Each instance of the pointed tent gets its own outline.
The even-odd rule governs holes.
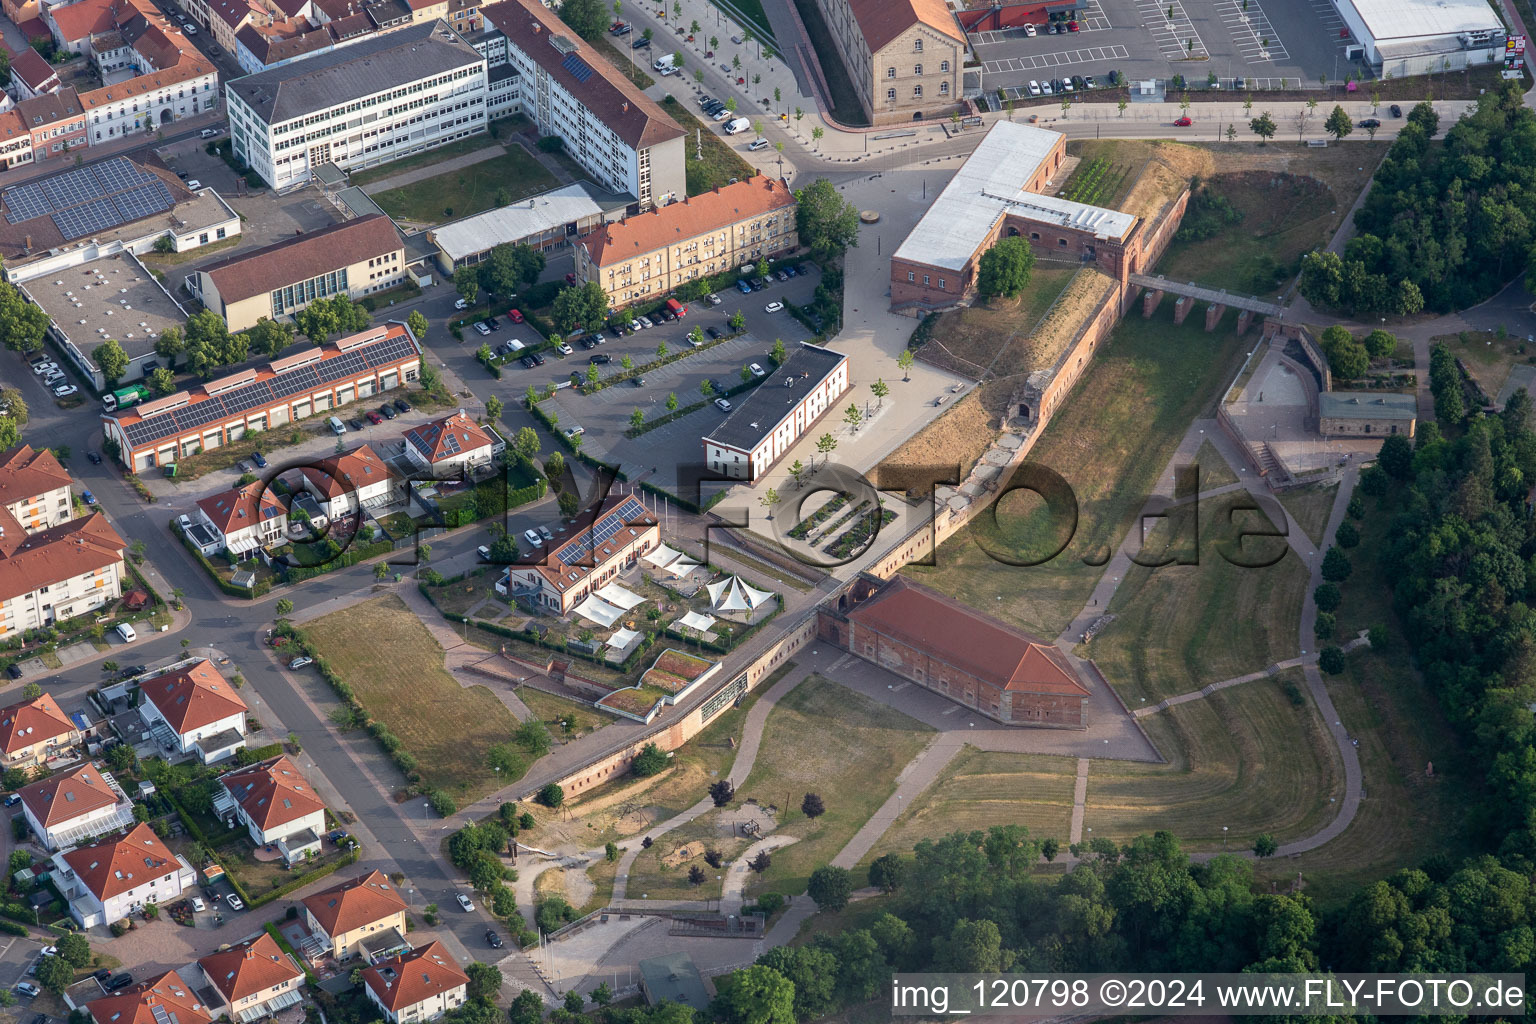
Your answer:
[[[755,589],[736,576],[732,576],[726,579],[707,585],[713,609],[718,612],[752,611],[764,606],[775,597],[772,593]]]
[[[663,543],[657,549],[642,556],[644,561],[660,569],[664,569],[681,557],[680,553]]]
[[[619,651],[627,650],[641,637],[641,633],[627,629],[619,629],[610,636],[606,642],[610,648]]]

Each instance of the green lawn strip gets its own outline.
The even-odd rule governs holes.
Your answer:
[[[507,741],[517,724],[510,712],[486,686],[463,687],[443,667],[442,650],[431,634],[398,597],[390,595],[334,612],[305,625],[305,631],[316,648],[351,687],[372,718],[384,722],[418,760],[424,786],[442,788],[463,804],[508,783],[507,777],[495,778],[485,759],[490,746]]]
[[[650,53],[650,49],[633,50],[629,48],[632,36],[625,35],[618,46],[607,37],[599,38],[594,44],[596,49],[618,70],[631,80],[639,89],[644,90],[654,85],[654,79],[647,73],[643,55]],[[628,53],[621,51],[621,45]]]
[[[730,179],[745,180],[756,173],[755,168],[739,155],[713,127],[702,122],[676,99],[668,95],[661,103],[664,110],[686,130],[685,149],[686,190],[689,196],[697,195],[728,184]],[[738,115],[765,121],[765,115],[749,110],[743,110]],[[703,157],[696,159],[696,154],[701,152]]]
[[[575,738],[600,728],[615,720],[612,716],[595,707],[527,686],[523,686],[517,689],[517,696],[538,719],[546,723],[554,736],[562,738]],[[558,722],[567,719],[571,720],[572,728],[568,734]]]
[[[1076,530],[1046,512],[1037,498],[1020,491],[1000,499],[995,516],[983,513],[939,549],[935,566],[909,566],[903,570],[926,584],[1042,636],[1055,636],[1082,608],[1102,574],[1102,565],[1129,530],[1192,420],[1211,413],[1214,399],[1237,369],[1245,350],[1241,339],[1231,332],[1231,315],[1211,334],[1192,324],[1175,326],[1168,311],[1148,321],[1136,316],[1121,322],[1098,353],[1069,399],[1057,411],[1027,460],[1059,473],[1076,494]],[[1015,564],[1043,559],[1067,540],[1063,552],[1041,565]]]
[[[1337,493],[1337,483],[1313,484],[1286,490],[1279,493],[1278,500],[1303,529],[1310,540],[1315,544],[1322,544],[1323,534],[1332,511]]]
[[[797,836],[801,841],[774,852],[769,870],[748,880],[748,895],[772,890],[792,895],[803,892],[813,869],[828,863],[893,792],[897,774],[923,749],[934,731],[929,727],[820,676],[811,676],[778,702],[767,719],[760,749],[749,778],[737,789],[738,804],[749,799],[778,807],[779,833]],[[822,816],[810,820],[799,809],[806,792],[817,792],[827,807]]]
[[[511,202],[554,188],[559,182],[533,156],[516,144],[510,144],[505,154],[372,195],[375,202],[393,217],[406,221],[434,223],[461,218],[496,207],[501,197]]]

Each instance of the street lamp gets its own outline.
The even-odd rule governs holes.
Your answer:
[[[1228,826],[1222,826],[1223,838],[1223,851],[1226,851],[1227,834],[1228,830]]]

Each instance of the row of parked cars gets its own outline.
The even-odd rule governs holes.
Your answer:
[[[1094,89],[1097,85],[1094,76],[1073,75],[1062,78],[1036,81],[1030,80],[1027,87],[1030,96],[1053,95],[1070,95],[1077,91],[1086,91]]]
[[[39,353],[31,357],[31,365],[34,374],[40,377],[45,387],[49,388],[56,397],[63,398],[77,393],[78,388],[69,382],[59,365],[44,354]]]
[[[345,426],[360,432],[365,426],[364,419],[369,424],[376,425],[386,420],[392,420],[400,414],[411,411],[411,405],[402,398],[382,404],[377,411],[369,410],[360,417],[352,417],[347,421]],[[346,432],[345,428],[339,429],[341,422],[337,417],[331,417],[331,429],[338,437]]]

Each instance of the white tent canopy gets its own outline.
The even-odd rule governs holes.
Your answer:
[[[713,609],[720,612],[739,611],[751,611],[764,606],[775,596],[768,592],[758,590],[743,582],[736,575],[726,579],[707,585]]]
[[[641,637],[641,633],[627,629],[619,629],[610,636],[606,642],[610,648],[621,651],[629,648]]]
[[[643,561],[662,569],[670,565],[681,556],[679,552],[662,543],[657,549],[644,555]]]
[[[668,566],[668,571],[680,575],[694,568],[698,567],[700,563],[693,560],[686,555],[680,555],[677,559]]]
[[[691,611],[676,621],[676,624],[697,630],[701,633],[707,633],[714,625],[716,621],[714,617],[696,612]]]
[[[610,604],[614,605],[626,611],[644,603],[645,599],[629,591],[616,583],[610,583],[596,591],[596,595]]]
[[[605,628],[613,625],[623,614],[623,609],[616,607],[593,594],[574,610],[576,614]]]

